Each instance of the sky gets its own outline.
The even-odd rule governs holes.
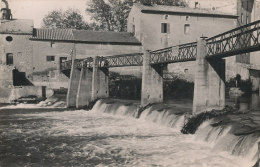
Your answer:
[[[60,9],[65,10],[69,8],[78,9],[81,13],[84,16],[85,20],[89,20],[91,18],[86,14],[85,10],[90,0],[7,0],[9,4],[9,8],[12,10],[13,18],[20,19],[30,19],[34,20],[34,27],[39,28],[41,27],[42,20],[46,14],[47,14],[55,9]],[[217,9],[226,13],[234,13],[235,6],[236,4],[236,0],[186,0],[190,3],[190,7],[194,7],[194,5],[195,1],[199,1],[200,5],[200,7],[205,8],[220,7]],[[3,5],[3,3],[0,4]]]
[[[84,17],[86,21],[88,18],[85,13],[85,8],[86,10],[88,0],[7,0],[9,4],[9,7],[12,11],[13,18],[20,19],[30,19],[34,20],[34,25],[37,29],[41,27],[42,20],[47,13],[48,15],[48,12],[52,11],[55,9],[60,9],[65,10],[69,8],[78,9]]]

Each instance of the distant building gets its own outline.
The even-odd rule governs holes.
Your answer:
[[[226,78],[228,79],[233,78],[238,74],[242,76],[240,77],[244,80],[250,79],[252,83],[252,90],[255,91],[259,89],[260,79],[260,53],[259,51],[257,52],[253,52],[245,54],[234,56],[227,59],[226,74]],[[236,12],[238,16],[237,26],[241,26],[255,21],[260,20],[260,1],[258,0],[237,0],[237,5],[236,3],[237,8]],[[254,35],[257,36],[257,34]]]
[[[71,60],[71,51],[75,45],[77,59],[85,58],[91,56],[105,56],[121,54],[134,53],[138,53],[142,51],[142,47],[140,42],[132,35],[130,33],[122,32],[99,32],[82,30],[62,29],[34,29],[32,37],[30,39],[32,44],[33,52],[32,51],[33,59],[33,71],[30,76],[29,76],[34,84],[39,85],[43,85],[43,84],[52,88],[57,88],[57,86],[66,88],[68,83],[68,79],[65,75],[60,72],[60,63],[67,60]],[[126,73],[130,73],[134,70],[140,72],[139,68],[129,67],[118,70],[113,68],[112,71],[116,71],[122,74]]]
[[[150,50],[154,50],[176,45],[194,42],[201,36],[210,37],[244,24],[260,19],[260,4],[259,0],[232,0],[233,9],[237,11],[225,13],[218,10],[221,6],[210,6],[210,9],[201,9],[200,6],[206,7],[202,2],[209,3],[205,0],[200,0],[200,3],[195,2],[193,6],[186,8],[182,7],[157,5],[147,6],[135,3],[129,14],[127,25],[127,32],[106,32],[100,31],[96,32],[83,30],[61,29],[46,29],[34,28],[32,20],[14,20],[7,3],[5,8],[1,9],[0,42],[0,92],[3,97],[8,96],[8,90],[15,86],[28,85],[45,86],[53,89],[66,88],[68,83],[68,78],[60,72],[60,63],[71,58],[71,50],[75,47],[78,60],[90,56],[103,56],[132,53],[141,52],[143,48]],[[242,79],[250,79],[253,83],[253,90],[259,89],[260,63],[259,51],[253,53],[234,56],[226,59],[226,76],[227,80],[236,76],[236,74],[240,74]],[[194,76],[193,62],[172,64],[168,65],[168,71],[171,72],[181,73],[187,76]],[[111,70],[124,74],[135,74],[141,76],[141,67],[111,68]],[[226,8],[229,4],[223,6]],[[217,4],[218,0],[214,0]]]
[[[210,37],[221,33],[228,30],[235,28],[237,25],[237,15],[230,14],[226,14],[221,12],[210,10],[195,8],[188,8],[172,6],[167,6],[157,5],[147,6],[139,4],[134,4],[129,15],[128,19],[127,30],[135,35],[136,38],[141,41],[145,49],[154,50],[186,43],[195,42],[199,37],[203,36]],[[168,65],[169,72],[182,73],[186,75],[193,76],[194,72],[193,65],[196,62],[186,62],[184,63],[180,63],[172,64]]]
[[[133,33],[137,39],[141,41],[146,49],[153,50],[159,49],[164,47],[177,45],[191,42],[195,42],[198,37],[205,36],[210,37],[231,29],[236,27],[237,23],[237,15],[227,14],[215,11],[195,8],[186,8],[182,7],[170,6],[157,5],[147,6],[140,4],[136,3],[132,8],[128,18],[128,23],[127,27],[128,31]]]
[[[63,29],[33,29],[32,22],[25,20],[9,20],[11,21],[2,22],[0,34],[1,32],[1,65],[5,65],[10,66],[17,70],[26,74],[25,76],[33,85],[46,86],[52,88],[67,87],[68,78],[60,72],[60,62],[72,59],[70,54],[75,45],[77,57],[79,59],[91,56],[103,56],[132,53],[137,53],[142,51],[141,44],[134,36],[126,32],[97,32],[81,30]],[[119,71],[127,72],[133,70],[130,68]]]
[[[142,50],[142,45],[131,33],[125,32],[96,32],[83,30],[61,29],[34,29],[32,20],[20,20],[12,19],[9,7],[2,10],[2,15],[0,29],[0,102],[6,102],[12,91],[17,86],[45,86],[52,89],[68,88],[68,78],[60,70],[60,63],[71,59],[71,52],[75,47],[76,53],[76,58],[79,59],[91,56],[105,56],[132,53],[140,53]],[[126,68],[114,68],[110,70],[124,74],[134,73],[140,76],[140,67],[130,67]]]

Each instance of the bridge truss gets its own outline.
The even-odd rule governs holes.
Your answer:
[[[206,39],[207,55],[208,58],[221,58],[260,50],[260,20],[248,24],[240,27],[239,27],[215,36],[210,38]],[[197,54],[197,42],[192,42],[194,43],[189,43],[157,50],[153,51],[150,51],[150,64],[165,64],[181,62],[192,61],[196,60]],[[98,67],[105,68],[117,67],[130,66],[142,66],[143,60],[142,53],[134,53],[130,54],[124,54],[112,56],[100,57],[98,63]],[[78,60],[77,68],[93,68],[93,59],[94,58],[90,57],[83,60]],[[72,62],[70,61],[66,61],[61,64],[61,70],[67,70],[71,68]]]
[[[166,64],[179,62],[192,61],[196,60],[197,50],[197,43],[195,42],[191,43],[189,43],[181,45],[171,47],[163,49],[157,50],[150,52],[151,54],[150,64],[160,64],[164,63]]]
[[[217,35],[206,40],[207,42],[207,53],[208,53],[207,57],[216,57],[220,58],[241,54],[255,51],[260,50],[260,20],[248,24],[237,28],[236,28],[221,34]]]

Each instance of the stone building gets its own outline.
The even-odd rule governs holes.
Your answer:
[[[128,17],[127,31],[133,33],[137,39],[141,41],[144,47],[149,50],[154,50],[191,42],[195,42],[197,38],[202,36],[211,37],[213,36],[260,19],[260,0],[237,0],[225,1],[224,5],[218,0],[211,1],[203,0],[192,0],[189,8],[170,6],[155,5],[147,6],[135,3]],[[256,90],[259,89],[260,75],[260,60],[259,51],[226,58],[226,80],[228,81],[233,78],[238,74],[240,74],[242,79],[245,80],[250,79],[253,84],[252,90]],[[168,71],[183,74],[190,80],[194,74],[193,63],[189,62],[187,63],[177,63],[173,65],[168,65]]]
[[[234,56],[227,59],[226,73],[226,77],[228,81],[230,78],[234,78],[237,74],[239,74],[243,80],[250,80],[252,83],[252,90],[255,91],[259,89],[260,77],[260,54],[259,50],[258,52],[253,52],[245,54]],[[260,1],[258,0],[238,0],[236,4],[236,12],[238,16],[237,25],[237,26],[241,26],[255,21],[260,20]]]
[[[33,50],[32,55],[33,60],[32,61],[33,72],[29,76],[29,77],[35,85],[43,85],[48,86],[52,88],[56,88],[63,87],[67,88],[68,84],[68,79],[65,75],[60,72],[60,66],[61,62],[72,59],[70,54],[72,50],[75,46],[76,54],[76,58],[79,59],[85,58],[91,56],[105,56],[122,54],[133,53],[138,53],[142,51],[141,44],[134,36],[129,33],[125,32],[99,32],[82,30],[62,29],[34,29],[32,37],[30,38],[32,45]],[[116,68],[110,70],[123,74],[127,74],[132,73],[136,71],[140,73],[139,67],[127,67],[129,68],[114,69]]]
[[[140,53],[142,50],[142,45],[131,33],[123,32],[97,32],[81,30],[63,29],[37,29],[33,27],[33,20],[28,20],[12,19],[9,8],[3,8],[0,29],[0,102],[9,102],[12,95],[13,94],[17,95],[15,97],[27,96],[29,91],[32,94],[38,94],[43,87],[53,89],[68,88],[68,79],[60,70],[60,63],[71,58],[71,51],[75,48],[77,56],[77,59],[85,58],[91,56],[105,56],[132,53]],[[115,68],[110,70],[124,74],[134,73],[140,75],[140,67],[134,67],[132,68]]]
[[[210,37],[231,29],[237,27],[237,15],[229,14],[224,13],[216,11],[196,8],[186,8],[182,7],[170,6],[157,5],[147,6],[139,4],[134,4],[128,18],[127,31],[133,33],[137,39],[141,41],[144,47],[149,50],[154,50],[186,43],[195,42],[199,37],[203,36]],[[183,73],[184,74],[191,77],[194,75],[194,71],[193,66],[194,62],[187,62],[183,63],[179,63],[173,64],[168,65],[169,72]]]

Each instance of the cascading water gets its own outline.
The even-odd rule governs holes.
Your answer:
[[[242,135],[241,131],[236,132],[231,124],[224,124],[220,126],[215,125],[221,121],[212,119],[203,123],[194,135],[185,135],[180,132],[185,120],[184,112],[175,108],[159,107],[155,105],[146,109],[139,115],[139,119],[135,119],[138,115],[138,104],[131,102],[120,102],[113,100],[99,100],[94,106],[91,111],[80,110],[70,111],[57,111],[57,109],[45,111],[40,111],[32,107],[26,110],[11,108],[0,109],[0,166],[111,166],[162,166],[185,167],[249,167],[253,166],[256,160],[256,155],[257,149],[256,144],[259,139],[255,132],[247,135]]]
[[[260,133],[255,134],[241,135],[234,135],[231,131],[235,128],[230,125],[216,126],[214,128],[214,122],[211,120],[209,120],[200,125],[197,131],[194,135],[196,142],[200,143],[204,141],[205,142],[210,145],[215,152],[227,152],[231,155],[234,155],[244,159],[246,161],[252,166],[257,161],[258,157],[258,142],[260,142]],[[169,109],[165,109],[157,110],[152,107],[149,107],[142,112],[139,118],[141,120],[158,124],[161,126],[171,127],[178,131],[180,131],[184,124],[185,120],[185,115],[180,114]],[[137,106],[124,106],[119,103],[115,104],[111,103],[106,103],[101,100],[95,105],[93,109],[98,112],[111,113],[116,115],[136,117],[137,113],[137,109],[134,108]]]

